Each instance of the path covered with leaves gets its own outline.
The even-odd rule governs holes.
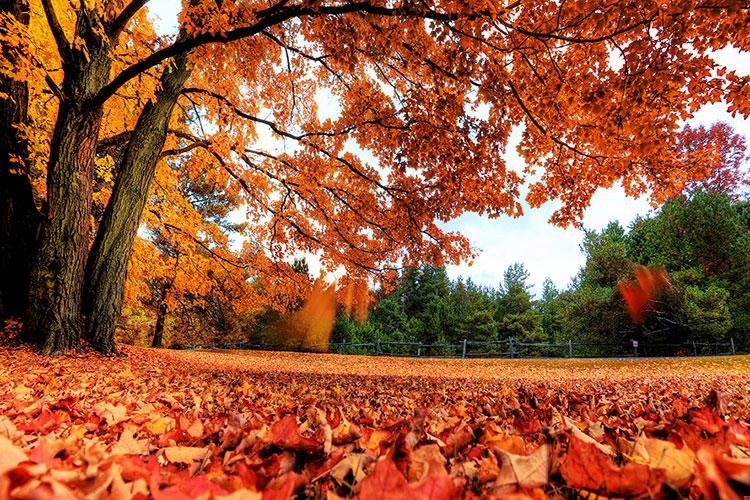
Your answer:
[[[605,495],[619,497],[670,497],[684,495],[731,498],[750,493],[750,357],[633,361],[417,360],[316,354],[158,351],[122,346],[128,358],[115,359],[92,356],[43,358],[23,347],[0,346],[0,498],[80,497],[101,498],[253,498],[336,497],[438,499],[517,495],[535,498]]]

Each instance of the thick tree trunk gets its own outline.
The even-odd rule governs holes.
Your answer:
[[[0,173],[0,274],[2,281],[0,288],[0,321],[11,317],[22,318],[27,302],[29,274],[31,266],[31,256],[35,253],[37,228],[39,223],[39,216],[35,205],[30,181],[27,175],[21,174]]]
[[[79,347],[81,334],[81,294],[91,221],[92,172],[95,156],[96,142],[102,118],[101,108],[84,112],[64,103],[61,107],[53,136],[47,182],[48,215],[44,225],[40,246],[36,255],[31,276],[28,311],[24,328],[28,338],[36,340],[44,354],[58,354]]]
[[[25,311],[28,292],[28,282],[32,256],[35,250],[37,229],[39,222],[39,216],[35,203],[27,166],[16,160],[28,157],[28,145],[19,132],[17,126],[28,124],[28,87],[26,82],[16,81],[0,75],[0,93],[8,96],[0,99],[0,275],[3,279],[0,283],[0,325],[3,319],[10,317],[21,317]],[[12,14],[19,22],[29,25],[29,8],[26,1],[16,0],[0,0],[0,13]],[[5,54],[12,62],[14,58],[12,54]]]
[[[92,11],[80,9],[74,35],[78,41],[67,54],[63,64],[65,75],[62,87],[63,98],[60,104],[51,143],[47,177],[47,212],[43,223],[39,248],[33,262],[30,282],[29,301],[24,329],[27,338],[35,339],[43,354],[59,354],[80,346],[82,328],[81,305],[85,262],[90,239],[92,182],[97,143],[103,113],[101,104],[92,104],[92,100],[108,80],[111,64],[109,40],[102,37],[101,24]],[[79,48],[83,41],[86,48]]]
[[[85,335],[87,339],[98,350],[105,353],[115,353],[115,329],[121,310],[128,263],[133,243],[167,133],[169,121],[175,104],[190,73],[187,54],[175,58],[174,64],[165,69],[161,79],[161,87],[153,101],[149,102],[143,110],[131,136],[120,167],[113,191],[96,235],[87,265],[84,298],[84,314],[87,319]]]

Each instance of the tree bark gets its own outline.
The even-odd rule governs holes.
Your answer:
[[[163,334],[164,328],[167,312],[167,307],[166,303],[162,300],[159,304],[157,310],[157,317],[154,330],[154,335],[152,343],[152,347],[157,348],[161,348],[163,345]]]
[[[178,97],[190,74],[190,67],[187,53],[175,58],[174,63],[165,69],[161,77],[161,87],[154,98],[143,109],[128,143],[113,191],[96,235],[87,264],[84,297],[84,314],[87,318],[85,335],[87,339],[97,350],[108,354],[115,353],[115,329],[121,310],[128,263],[140,220],[155,173],[157,164],[165,142],[170,118]]]
[[[28,124],[28,86],[26,82],[14,80],[5,76],[0,76],[0,94],[5,94],[7,98],[0,98],[0,274],[3,278],[0,284],[0,321],[10,317],[22,317],[26,306],[31,258],[35,250],[37,230],[39,219],[27,166],[18,159],[28,158],[28,144],[19,132],[18,126]],[[30,17],[28,3],[24,0],[0,0],[0,13],[13,15],[21,24],[28,25]],[[4,54],[9,60],[14,61],[13,54]]]
[[[76,39],[85,43],[85,48],[67,48],[63,66],[65,75],[62,86],[62,95],[51,143],[47,177],[47,212],[43,223],[39,248],[33,261],[30,283],[29,300],[24,328],[25,336],[37,342],[43,354],[60,354],[79,347],[82,329],[81,312],[81,300],[85,261],[89,244],[91,225],[91,204],[93,172],[98,136],[102,120],[102,104],[91,104],[96,94],[108,81],[111,64],[109,40],[101,36],[101,23],[90,10],[80,9],[75,31]]]

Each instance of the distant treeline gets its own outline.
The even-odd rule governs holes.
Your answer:
[[[651,216],[638,218],[626,229],[614,221],[601,231],[586,231],[581,247],[587,261],[566,289],[558,290],[550,279],[545,280],[541,296],[535,297],[530,293],[529,274],[523,263],[515,263],[506,269],[497,288],[481,286],[468,279],[449,280],[445,268],[425,265],[404,271],[390,293],[376,292],[376,300],[367,320],[360,324],[339,313],[337,317],[332,342],[409,341],[427,343],[453,343],[462,339],[489,340],[513,337],[522,342],[582,342],[623,344],[635,339],[647,344],[696,342],[721,342],[733,337],[740,349],[750,347],[750,205],[723,194],[696,191],[670,200]],[[672,286],[655,301],[642,325],[634,327],[616,287],[618,282],[632,280],[635,265],[654,265],[666,268]]]

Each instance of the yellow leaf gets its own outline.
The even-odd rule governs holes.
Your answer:
[[[636,442],[633,454],[635,458],[641,458],[651,467],[665,470],[668,484],[681,489],[689,484],[694,472],[695,462],[695,455],[687,446],[679,450],[673,442],[651,438],[641,435]]]
[[[167,460],[173,463],[190,463],[205,459],[208,453],[208,449],[204,447],[173,446],[162,449]]]
[[[194,438],[199,438],[203,436],[204,430],[203,426],[200,420],[198,419],[186,429],[187,434]]]
[[[27,460],[27,457],[23,450],[14,444],[4,436],[0,435],[0,476],[20,463]]]
[[[173,418],[169,417],[156,416],[143,426],[155,435],[160,435],[168,431],[173,429],[175,425],[175,421]]]

